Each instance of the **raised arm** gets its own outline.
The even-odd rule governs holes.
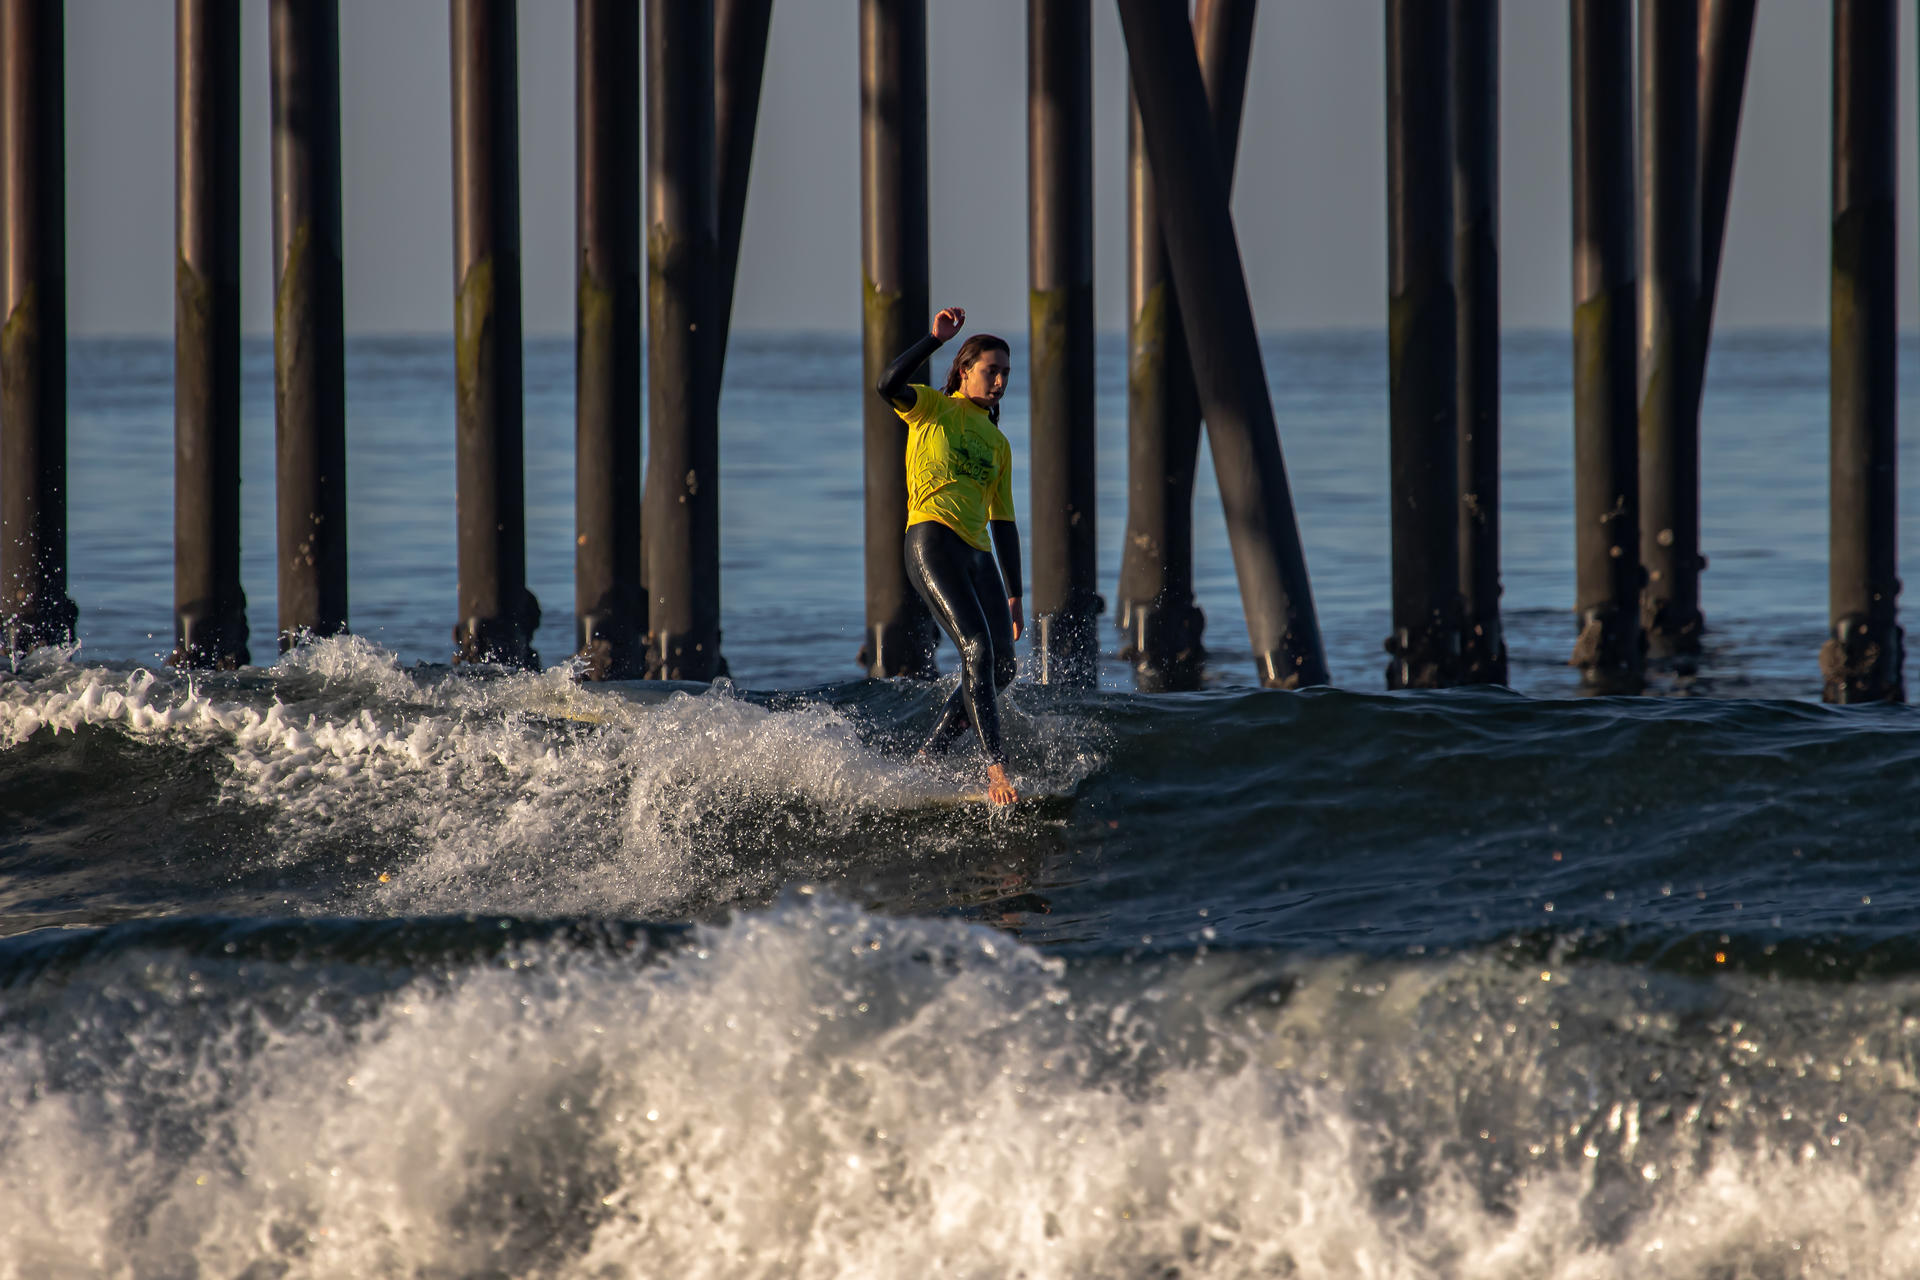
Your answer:
[[[931,332],[923,336],[898,357],[885,371],[876,386],[876,392],[890,407],[903,412],[914,408],[915,398],[910,389],[910,376],[943,343],[956,334],[964,323],[965,314],[962,308],[946,308],[937,315]]]

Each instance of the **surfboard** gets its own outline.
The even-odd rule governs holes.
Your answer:
[[[1067,808],[1072,802],[1072,794],[1041,791],[1021,790],[1015,803],[998,807],[989,800],[986,790],[982,789],[953,793],[916,795],[898,807],[909,811],[922,809],[943,810],[976,809],[991,813],[1013,813],[1034,814]]]

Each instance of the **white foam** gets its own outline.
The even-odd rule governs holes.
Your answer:
[[[1448,1026],[1469,987],[1497,1019],[1523,989],[1474,963],[1387,979],[1333,966],[1304,975],[1352,1013],[1314,1023],[1328,1052],[1277,1068],[1264,1052],[1310,1015],[1294,1010],[1270,1035],[1206,1014],[1212,1048],[1174,1053],[1182,973],[1144,987],[1074,972],[991,931],[945,922],[875,920],[847,907],[796,902],[708,931],[662,966],[534,948],[507,964],[408,986],[362,1025],[333,1020],[319,1001],[295,1018],[251,1017],[207,965],[138,963],[99,981],[128,1005],[129,1060],[72,1094],[47,1088],[47,1066],[15,1043],[0,1055],[0,1274],[236,1274],[263,1260],[299,1275],[507,1273],[564,1276],[1313,1276],[1348,1277],[1907,1276],[1920,1265],[1910,1109],[1902,1164],[1723,1135],[1697,1113],[1639,1152],[1655,1176],[1634,1178],[1631,1210],[1609,1219],[1619,1168],[1612,1160],[1542,1158],[1489,1199],[1471,1162],[1471,1100],[1488,1088],[1465,1028]],[[1512,1097],[1501,1119],[1542,1139],[1566,1117],[1550,1059],[1531,1058],[1544,1087]],[[1431,1087],[1390,1124],[1354,1080],[1326,1069],[1365,1059],[1385,1077]],[[1369,1029],[1359,1008],[1408,1010]],[[1410,1167],[1420,1170],[1401,1197],[1386,1187]],[[202,1026],[223,1000],[241,1008]]]
[[[820,703],[773,711],[741,699],[723,685],[646,704],[576,685],[564,669],[480,679],[402,668],[390,653],[351,636],[304,646],[263,677],[194,679],[169,671],[68,666],[0,686],[0,750],[17,746],[36,734],[92,726],[218,752],[228,766],[223,796],[272,816],[274,845],[257,856],[295,866],[324,850],[335,865],[344,846],[352,909],[377,912],[466,910],[651,915],[776,888],[784,852],[953,790],[953,783],[868,748],[848,716]],[[1034,786],[1069,786],[1098,762],[1052,744],[1044,749]]]

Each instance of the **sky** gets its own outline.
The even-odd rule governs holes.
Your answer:
[[[1257,22],[1234,206],[1254,311],[1263,331],[1383,326],[1386,300],[1384,5],[1377,0],[1267,0]],[[353,333],[448,333],[454,295],[447,0],[341,0],[346,326]],[[77,335],[168,335],[173,322],[173,6],[162,0],[72,0],[67,6],[69,324]],[[860,321],[858,98],[855,0],[776,0],[734,313],[736,330],[855,331]],[[962,304],[978,326],[1019,332],[1026,320],[1024,0],[929,0],[932,272],[935,305]],[[1718,315],[1723,326],[1824,326],[1828,304],[1830,6],[1810,0],[1761,5],[1733,189]],[[1502,307],[1506,327],[1566,329],[1570,318],[1567,5],[1549,0],[1507,0],[1501,29]],[[519,11],[523,282],[527,333],[565,335],[573,329],[573,2],[522,0]],[[1096,314],[1103,330],[1124,328],[1125,50],[1113,4],[1094,0]],[[243,291],[247,332],[272,331],[266,0],[244,0]],[[1920,317],[1920,200],[1916,199],[1914,30],[1902,5],[1899,265],[1903,322]]]

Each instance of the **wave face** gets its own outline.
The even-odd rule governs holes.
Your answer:
[[[1402,696],[1226,690],[1159,698],[1014,687],[1006,720],[1027,801],[1010,815],[960,803],[978,760],[921,769],[912,748],[948,687],[861,682],[779,694],[411,668],[363,639],[301,648],[275,668],[201,677],[49,656],[0,684],[0,1205],[0,1275],[988,1276],[1908,1276],[1920,1269],[1919,900],[1911,884],[1920,721],[1909,709],[1702,700],[1553,702],[1488,691]]]
[[[936,693],[868,686],[846,706],[797,696],[752,702],[729,691],[653,686],[602,694],[575,687],[565,670],[476,680],[426,668],[402,669],[392,655],[354,638],[304,649],[270,673],[190,678],[143,669],[58,666],[40,677],[0,685],[0,751],[28,835],[15,866],[34,871],[33,897],[0,902],[14,923],[66,923],[122,908],[385,914],[475,910],[658,917],[694,914],[767,898],[791,877],[832,873],[877,844],[922,856],[965,854],[987,819],[956,822],[943,802],[978,784],[959,766],[923,771],[887,745],[889,727],[860,714],[862,700],[924,720]],[[1063,797],[1101,759],[1046,712],[1015,718],[1031,785]],[[156,797],[169,809],[167,824],[150,820]]]
[[[1516,934],[1693,966],[1722,951],[1739,964],[1906,967],[1920,899],[1905,869],[1920,837],[1920,719],[1907,707],[1834,709],[1798,702],[1606,699],[1556,703],[1488,690],[1416,696],[1228,691],[1151,698],[1014,686],[1006,719],[1027,804],[1005,817],[950,801],[979,784],[974,756],[925,771],[911,763],[913,743],[950,687],[863,682],[779,695],[656,685],[579,688],[562,671],[477,679],[399,662],[361,639],[305,648],[273,670],[207,677],[56,662],[0,686],[0,802],[17,834],[0,851],[0,931],[173,912],[408,915],[471,911],[648,919],[701,918],[770,902],[783,885],[806,879],[887,911],[979,915],[1052,947],[1151,949],[1200,941],[1369,952],[1475,946]]]

